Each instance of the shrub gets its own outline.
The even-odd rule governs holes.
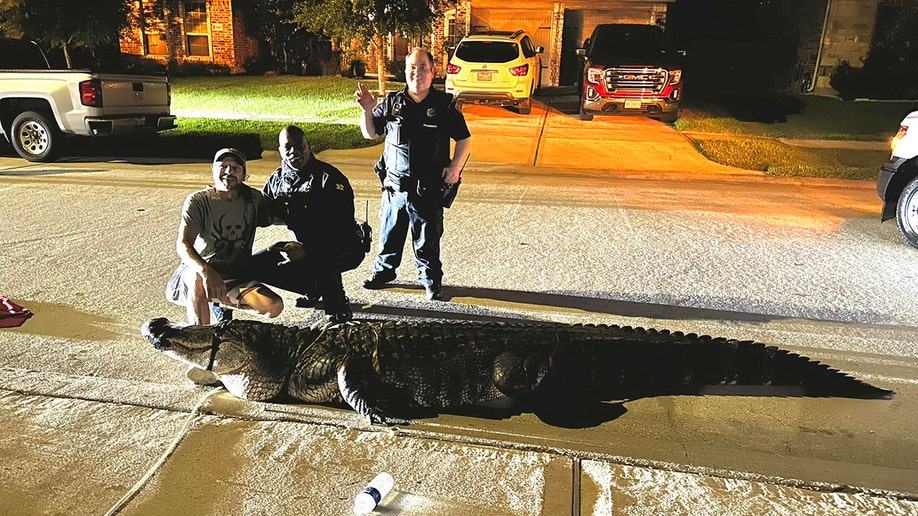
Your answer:
[[[858,97],[862,89],[863,75],[862,68],[853,68],[848,61],[842,61],[833,72],[830,78],[830,86],[837,91],[840,98],[844,100],[852,100]]]
[[[364,78],[366,71],[366,64],[362,60],[356,59],[350,62],[349,67],[348,73],[348,77],[355,78]]]

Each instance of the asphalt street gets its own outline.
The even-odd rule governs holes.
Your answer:
[[[810,397],[786,390],[719,387],[695,396],[654,396],[615,401],[589,425],[571,428],[524,413],[492,417],[449,412],[399,428],[373,427],[349,410],[300,404],[252,403],[184,384],[183,366],[153,351],[137,331],[148,317],[183,318],[182,310],[164,301],[163,287],[176,262],[174,239],[183,198],[210,181],[209,163],[164,158],[130,159],[75,155],[51,164],[31,164],[9,155],[0,158],[0,192],[6,217],[0,228],[0,292],[36,313],[21,328],[0,330],[0,413],[6,431],[0,435],[0,514],[347,514],[354,494],[380,470],[392,472],[397,486],[379,509],[380,514],[918,514],[918,308],[914,302],[918,252],[902,241],[893,222],[879,223],[880,206],[873,182],[772,177],[707,163],[677,131],[649,119],[599,117],[588,123],[541,103],[526,117],[488,106],[466,108],[474,143],[457,202],[446,214],[444,302],[428,302],[416,281],[409,250],[393,288],[368,292],[359,286],[369,271],[369,260],[343,278],[357,318],[423,318],[548,321],[639,326],[763,342],[813,358],[875,386],[896,391],[892,400]],[[357,196],[357,211],[377,227],[378,183],[371,169],[380,148],[321,153],[350,177]],[[249,161],[250,183],[260,186],[277,163],[276,152]],[[285,294],[284,324],[314,322],[317,313],[293,307],[293,295]],[[282,227],[260,231],[256,247],[287,238]]]

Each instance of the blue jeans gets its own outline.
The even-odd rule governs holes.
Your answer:
[[[443,232],[443,208],[437,195],[420,197],[415,191],[397,192],[387,189],[383,191],[380,212],[380,239],[378,255],[373,266],[373,275],[385,278],[395,278],[395,271],[401,262],[405,239],[410,228],[419,283],[423,286],[441,285],[443,275],[440,257],[440,242]]]

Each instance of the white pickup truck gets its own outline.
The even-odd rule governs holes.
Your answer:
[[[175,127],[175,117],[170,114],[171,95],[170,86],[165,76],[96,73],[89,70],[53,70],[43,52],[34,43],[20,40],[0,40],[0,130],[19,155],[29,161],[52,161],[62,153],[66,135],[98,136],[160,131]]]

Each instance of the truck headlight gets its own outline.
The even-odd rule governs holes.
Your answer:
[[[903,125],[899,129],[896,135],[892,139],[890,143],[891,150],[894,152],[900,140],[905,137],[906,133],[907,133],[908,127]]]
[[[590,67],[587,71],[587,81],[592,83],[599,84],[601,77],[603,71],[601,67]]]
[[[682,73],[681,69],[677,69],[675,70],[670,70],[670,84],[674,85],[679,83],[681,81],[681,77]]]

